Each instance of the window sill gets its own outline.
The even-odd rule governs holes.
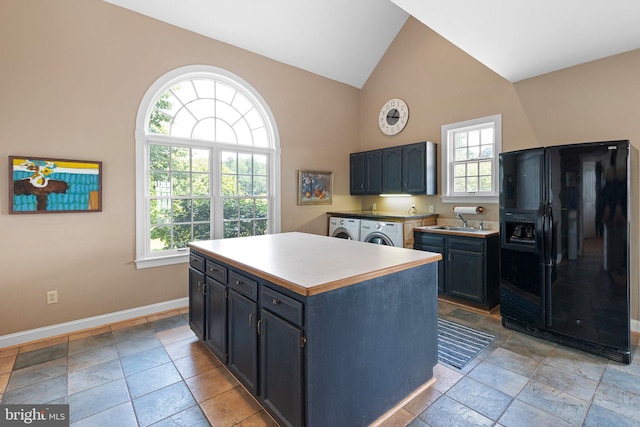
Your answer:
[[[483,196],[476,195],[464,196],[447,196],[443,195],[441,199],[442,203],[490,203],[495,204],[499,203],[499,195]]]
[[[189,252],[187,252],[175,255],[165,256],[152,258],[140,259],[135,260],[136,265],[136,269],[141,269],[157,267],[178,264],[185,263],[189,262]]]

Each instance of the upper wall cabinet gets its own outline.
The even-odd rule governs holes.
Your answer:
[[[400,193],[433,195],[437,193],[436,168],[436,144],[428,141],[382,149],[350,154],[350,195],[396,194]]]
[[[350,193],[353,195],[359,195],[380,194],[383,190],[383,150],[374,150],[371,151],[350,154]]]

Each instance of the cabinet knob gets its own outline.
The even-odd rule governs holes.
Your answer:
[[[272,304],[275,305],[276,305],[280,303],[282,302],[278,299],[273,298],[275,299],[272,300]]]

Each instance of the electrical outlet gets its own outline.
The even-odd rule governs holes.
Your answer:
[[[434,205],[429,205],[429,213],[433,213],[435,212],[435,208]]]
[[[58,296],[57,291],[49,291],[46,293],[47,299],[47,304],[53,304],[58,302]]]

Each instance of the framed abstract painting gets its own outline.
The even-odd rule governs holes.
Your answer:
[[[69,160],[41,157],[19,156],[9,156],[9,214],[59,213],[80,212],[102,212],[102,162],[97,161]]]

